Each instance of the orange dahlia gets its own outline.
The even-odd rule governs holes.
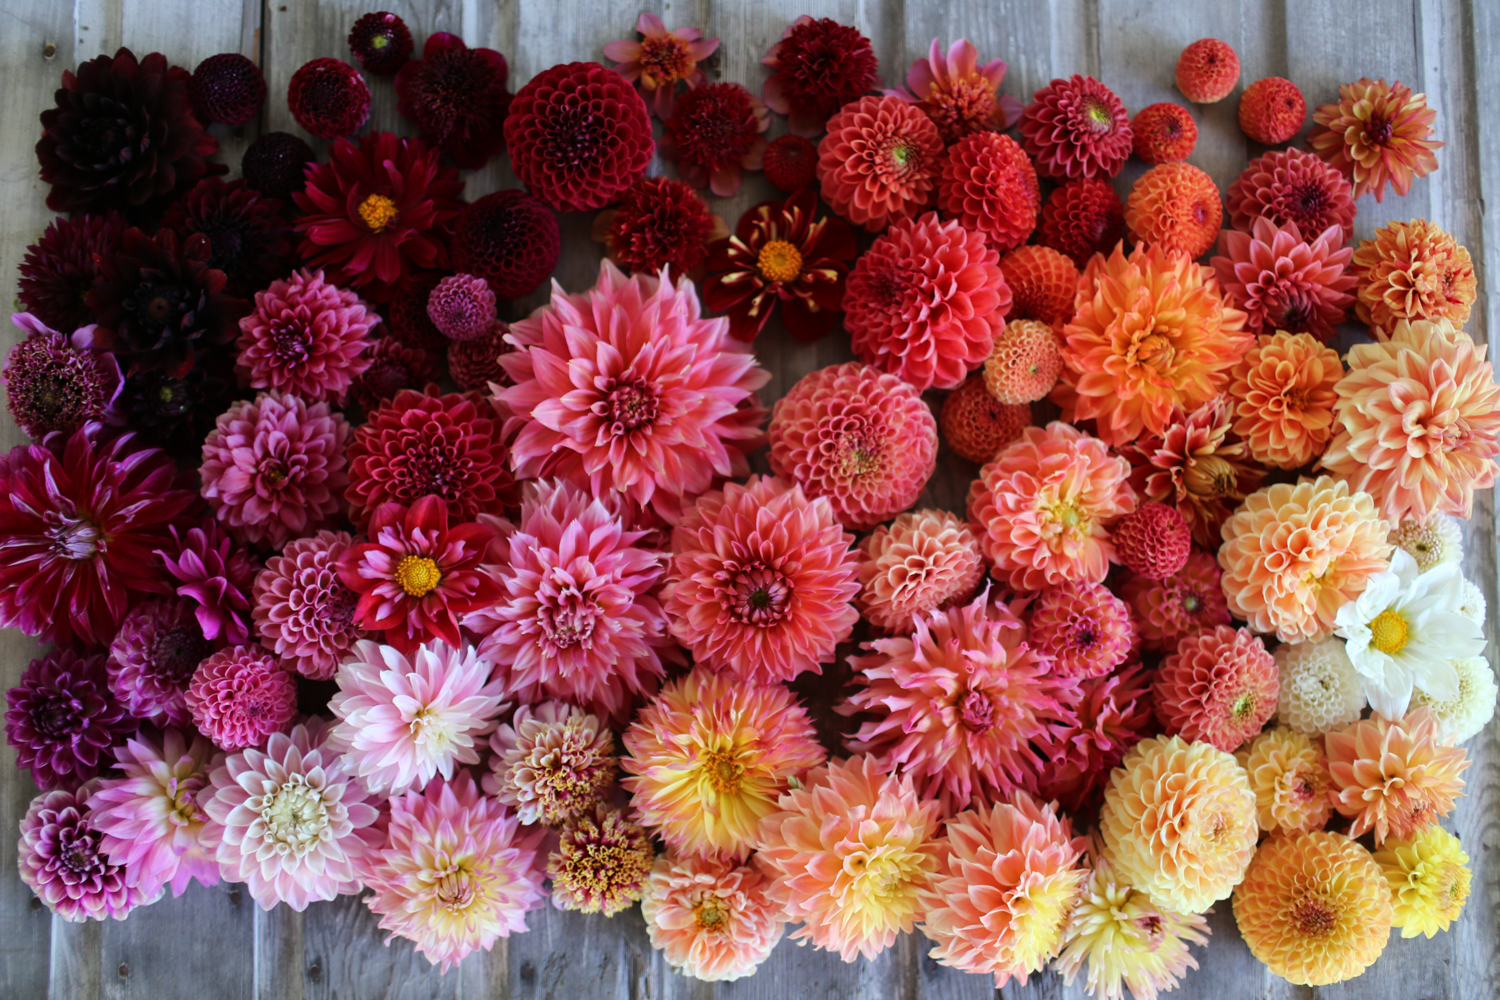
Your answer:
[[[1056,384],[1063,367],[1060,346],[1053,327],[1041,320],[1010,320],[994,340],[992,351],[983,368],[986,388],[999,402],[1011,404],[1030,403],[1044,398]]]
[[[1394,221],[1376,230],[1373,238],[1362,242],[1353,254],[1351,269],[1359,282],[1355,310],[1361,320],[1370,325],[1377,340],[1388,339],[1391,328],[1400,320],[1448,320],[1458,327],[1468,320],[1478,289],[1470,253],[1448,233],[1429,220],[1417,219],[1407,223]]]
[[[1167,162],[1154,167],[1141,176],[1132,187],[1126,206],[1125,220],[1132,239],[1137,242],[1156,246],[1165,251],[1178,251],[1195,260],[1206,253],[1217,238],[1223,218],[1222,204],[1218,190],[1211,177],[1201,169],[1185,162]]]
[[[1078,269],[1066,255],[1050,247],[1039,245],[1020,246],[1001,257],[999,265],[1013,296],[1008,318],[1036,320],[1047,323],[1059,331],[1072,319],[1080,274]]]
[[[1245,315],[1225,304],[1211,270],[1159,246],[1138,247],[1127,256],[1121,244],[1108,256],[1095,256],[1084,271],[1076,314],[1064,330],[1065,375],[1054,395],[1068,420],[1097,419],[1099,437],[1111,445],[1133,441],[1145,431],[1164,433],[1175,406],[1189,411],[1212,399],[1227,384],[1230,370],[1254,341],[1243,329]]]
[[[977,539],[969,526],[956,515],[943,510],[926,509],[900,514],[890,525],[878,525],[859,545],[860,559],[858,576],[861,588],[854,601],[862,616],[876,627],[895,634],[909,634],[916,629],[916,620],[934,611],[968,601],[984,575],[984,563]]]
[[[916,106],[894,96],[865,96],[848,103],[827,121],[827,133],[819,144],[818,176],[823,196],[832,210],[871,232],[879,232],[896,219],[913,217],[931,202],[943,155],[943,144],[935,124]]]
[[[686,976],[705,981],[730,981],[753,974],[762,961],[769,957],[784,933],[785,921],[780,906],[767,895],[767,877],[755,868],[722,858],[679,857],[668,851],[658,856],[641,896],[641,910],[652,946],[661,951],[668,964]]]
[[[1452,812],[1456,798],[1463,794],[1464,782],[1460,775],[1471,764],[1464,749],[1439,742],[1436,718],[1424,707],[1413,710],[1400,720],[1392,721],[1377,714],[1326,735],[1325,740],[1337,811],[1353,820],[1349,833],[1356,837],[1373,828],[1377,846],[1389,836],[1409,840],[1433,821]]]
[[[1256,798],[1258,822],[1262,831],[1288,833],[1323,828],[1332,812],[1331,779],[1321,741],[1282,726],[1265,731],[1237,754],[1237,758],[1246,770]]]
[[[976,373],[965,380],[958,389],[948,394],[942,405],[939,422],[942,439],[952,451],[961,458],[981,464],[990,461],[1004,447],[1018,438],[1032,420],[1031,409],[1028,404],[1003,404],[989,393],[982,374]]]
[[[1371,192],[1381,202],[1388,182],[1398,195],[1406,195],[1414,178],[1425,176],[1438,168],[1435,151],[1445,143],[1430,139],[1435,112],[1427,106],[1425,94],[1413,94],[1409,86],[1364,78],[1340,87],[1340,101],[1318,107],[1313,114],[1314,127],[1307,135],[1307,145],[1321,158],[1343,171],[1352,180],[1355,198]]]
[[[1300,468],[1322,454],[1333,432],[1333,409],[1337,398],[1334,388],[1344,371],[1337,352],[1306,333],[1289,333],[1278,329],[1273,335],[1260,337],[1257,344],[1236,364],[1228,391],[1234,418],[1233,431],[1243,439],[1251,457],[1261,464],[1286,469]]]

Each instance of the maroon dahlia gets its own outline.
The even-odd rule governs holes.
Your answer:
[[[192,74],[191,91],[195,110],[201,122],[217,122],[232,126],[242,125],[256,116],[267,95],[267,87],[260,69],[247,57],[238,53],[220,53],[201,61]]]
[[[444,276],[436,272],[421,272],[413,275],[410,281],[393,295],[387,307],[388,320],[391,334],[402,344],[432,353],[439,352],[447,346],[448,339],[433,322],[427,311],[427,304],[432,292]]]
[[[422,348],[405,344],[392,337],[383,337],[376,340],[368,352],[369,366],[352,384],[351,393],[368,415],[372,415],[380,406],[403,390],[424,387],[435,375],[432,356]]]
[[[79,329],[70,336],[51,330],[27,312],[11,317],[16,326],[29,333],[27,339],[12,347],[0,376],[5,384],[8,409],[22,430],[35,441],[53,432],[70,434],[88,421],[101,421],[110,415],[122,386],[121,369],[111,353],[94,348],[90,328]]]
[[[468,47],[457,35],[437,31],[425,41],[422,61],[408,61],[395,76],[399,112],[418,126],[423,140],[433,147],[449,153],[461,168],[477,169],[504,148],[503,124],[513,96],[507,89],[508,69],[504,56],[493,49]]]
[[[452,224],[451,250],[454,268],[486,279],[498,299],[513,300],[528,294],[545,281],[555,268],[560,250],[560,231],[557,218],[538,198],[524,191],[512,189],[489,194],[464,207]]]
[[[824,132],[826,120],[843,106],[881,86],[878,61],[869,40],[856,29],[825,18],[817,21],[805,14],[788,27],[783,36],[760,61],[773,69],[761,93],[766,105],[779,114],[787,115],[790,132],[810,138]]]
[[[817,147],[806,138],[795,134],[786,134],[770,142],[764,154],[762,168],[767,180],[780,191],[789,194],[799,189],[811,186],[816,178],[818,160]]]
[[[727,228],[720,217],[712,213],[703,198],[686,182],[658,177],[642,177],[625,191],[618,205],[603,212],[596,218],[593,236],[606,244],[611,258],[628,270],[655,274],[668,264],[687,274],[695,273],[707,259],[709,243],[728,234]]]
[[[206,435],[213,427],[217,416],[233,401],[233,359],[227,353],[211,355],[200,352],[198,361],[191,370],[179,377],[159,368],[132,373],[126,379],[117,404],[128,426],[137,431],[143,443],[160,448],[177,458],[196,457]]]
[[[256,139],[246,150],[240,163],[244,182],[252,189],[273,198],[289,200],[293,193],[303,190],[305,183],[305,165],[317,159],[312,148],[301,138],[285,132],[269,132]]]
[[[501,356],[515,349],[504,339],[509,332],[509,325],[497,319],[483,336],[470,340],[452,342],[446,351],[450,376],[461,391],[487,391],[491,382],[504,387],[511,384],[500,362]]]
[[[770,124],[767,108],[740,83],[722,82],[700,84],[677,98],[672,114],[665,124],[661,146],[663,155],[675,161],[684,180],[697,188],[707,188],[720,197],[731,197],[739,191],[744,169],[760,170],[767,143],[763,134]]]
[[[99,275],[98,258],[114,254],[121,245],[126,224],[123,216],[113,211],[100,215],[84,215],[56,218],[36,243],[29,246],[20,267],[17,295],[25,308],[49,327],[65,333],[94,322],[94,316],[84,300]]]
[[[277,199],[259,194],[239,179],[227,183],[216,177],[203,180],[164,213],[162,227],[174,230],[185,241],[198,232],[209,238],[210,246],[209,267],[226,274],[226,292],[239,297],[247,297],[290,272],[292,264],[290,229],[281,214],[282,204]]]
[[[339,60],[325,57],[312,60],[298,69],[291,78],[288,90],[288,105],[293,118],[308,132],[321,138],[330,139],[352,135],[368,121],[370,106],[370,90],[358,70]]]
[[[354,24],[347,39],[351,52],[366,72],[381,76],[389,76],[398,72],[410,57],[414,49],[412,36],[405,22],[396,14],[382,11],[363,14]]]
[[[19,685],[6,692],[5,739],[17,752],[17,767],[29,770],[36,785],[43,790],[60,789],[73,791],[110,763],[108,749],[137,726],[108,688],[104,655],[80,656],[69,650],[56,650],[32,662],[21,676]]]

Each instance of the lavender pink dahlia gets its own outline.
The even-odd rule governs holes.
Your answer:
[[[262,644],[305,677],[324,680],[332,678],[338,666],[358,640],[370,637],[353,620],[359,596],[345,585],[337,573],[337,563],[354,540],[348,533],[323,530],[315,535],[290,541],[280,555],[271,558],[254,580],[252,618]]]
[[[255,309],[239,322],[237,374],[253,388],[287,391],[311,402],[325,401],[343,405],[351,385],[372,363],[367,353],[381,320],[378,314],[352,291],[340,288],[324,280],[323,272],[303,269],[255,294]]]
[[[29,771],[34,782],[43,790],[57,788],[75,790],[109,764],[109,748],[136,726],[109,689],[102,655],[82,657],[69,650],[59,649],[31,662],[15,687],[6,692],[5,734],[7,742],[16,750],[16,766]]]
[[[296,689],[294,676],[273,657],[258,647],[232,646],[209,657],[200,664],[187,691],[186,699],[195,726],[221,748],[232,751],[261,745],[273,734],[281,731],[290,723],[296,712]]]
[[[106,666],[110,689],[131,717],[157,725],[188,726],[191,717],[186,703],[186,690],[199,663],[213,652],[213,643],[205,638],[192,601],[177,597],[150,599],[130,610],[110,646]]]
[[[124,867],[111,862],[101,848],[102,837],[84,803],[94,788],[85,784],[77,793],[60,790],[45,792],[34,799],[20,825],[19,864],[21,879],[54,914],[69,922],[124,918],[134,907],[154,901],[154,897],[133,886]]]
[[[612,787],[618,763],[612,734],[596,716],[560,701],[546,701],[534,707],[521,705],[510,723],[500,725],[491,736],[490,772],[482,778],[484,791],[515,811],[521,823],[558,826],[590,810]]]

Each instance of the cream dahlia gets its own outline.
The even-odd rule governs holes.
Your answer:
[[[1311,334],[1279,331],[1260,338],[1235,366],[1228,390],[1234,421],[1231,430],[1243,440],[1251,458],[1264,465],[1295,470],[1321,455],[1334,432],[1335,386],[1344,373],[1337,351],[1319,343]]]
[[[1439,565],[1461,561],[1463,554],[1463,530],[1457,518],[1435,512],[1424,520],[1404,519],[1393,528],[1389,540],[1394,546],[1407,552],[1415,561],[1419,570],[1424,572]]]
[[[1437,722],[1428,709],[1419,707],[1395,722],[1377,714],[1326,735],[1325,742],[1337,811],[1353,820],[1349,833],[1355,837],[1373,829],[1377,846],[1389,836],[1406,840],[1453,809],[1455,800],[1463,794],[1464,782],[1460,775],[1471,764],[1464,750],[1439,742]]]
[[[1342,245],[1342,230],[1334,225],[1318,234],[1302,231],[1294,221],[1277,225],[1263,217],[1253,220],[1249,233],[1225,229],[1218,238],[1219,254],[1211,262],[1226,300],[1246,314],[1245,328],[1256,334],[1277,332],[1310,333],[1325,343],[1337,337],[1337,327],[1355,301],[1356,276],[1348,269],[1354,249]]]
[[[786,922],[779,905],[767,895],[769,880],[758,868],[722,858],[680,857],[669,851],[658,855],[641,897],[641,910],[652,946],[662,952],[667,963],[685,976],[704,981],[731,981],[752,975],[782,938]]]
[[[1442,700],[1420,690],[1413,691],[1412,706],[1428,708],[1436,721],[1441,740],[1455,744],[1463,744],[1481,733],[1493,718],[1500,690],[1497,686],[1494,671],[1482,655],[1453,660],[1452,665],[1458,679],[1456,696]]]
[[[614,780],[617,764],[612,733],[596,717],[562,702],[548,701],[534,707],[522,705],[508,724],[500,724],[489,739],[494,755],[482,780],[483,789],[514,811],[522,824],[540,823],[556,827],[592,809]]]
[[[1362,679],[1346,652],[1344,640],[1330,635],[1326,639],[1280,644],[1274,652],[1279,674],[1277,715],[1280,722],[1301,733],[1321,735],[1343,727],[1358,719],[1366,705]]]
[[[874,626],[888,632],[911,634],[919,617],[969,600],[984,575],[983,557],[973,531],[962,519],[947,511],[924,509],[899,515],[888,525],[879,525],[860,542],[858,579],[861,588],[854,601],[862,616]]]

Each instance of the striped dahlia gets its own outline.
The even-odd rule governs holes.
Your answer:
[[[75,792],[62,790],[46,791],[33,799],[19,825],[18,860],[20,879],[53,914],[68,922],[81,923],[87,920],[123,919],[137,906],[153,902],[155,898],[135,886],[126,867],[113,863],[102,848],[102,836],[85,804],[96,786],[87,782]]]
[[[520,705],[510,723],[499,725],[489,739],[493,755],[481,783],[485,791],[513,810],[522,824],[540,823],[555,827],[589,811],[613,783],[618,759],[614,754],[614,737],[598,718],[564,702],[548,701],[535,706]]]
[[[558,909],[613,916],[640,899],[654,862],[654,849],[646,830],[626,819],[622,811],[600,804],[593,810],[576,818],[561,829],[558,845],[549,855],[546,870],[552,884],[552,901]]]

